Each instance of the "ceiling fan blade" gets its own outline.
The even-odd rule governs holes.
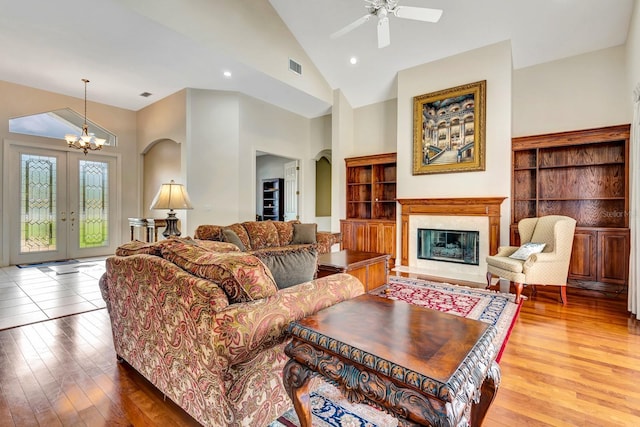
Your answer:
[[[389,20],[387,16],[386,16],[379,19],[377,27],[378,37],[378,48],[382,48],[388,46],[390,43],[390,37]]]
[[[339,30],[330,35],[330,38],[334,39],[340,37],[345,34],[349,32],[370,20],[372,15],[371,14],[367,14],[358,19]]]
[[[435,23],[438,22],[443,12],[442,10],[438,9],[422,8],[406,6],[398,6],[392,11],[396,17],[416,20]]]

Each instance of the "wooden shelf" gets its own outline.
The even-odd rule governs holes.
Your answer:
[[[279,221],[284,220],[284,179],[280,178],[275,178],[271,179],[266,179],[262,180],[262,200],[263,204],[262,215],[262,220],[270,220]]]
[[[390,255],[390,266],[395,264],[396,220],[396,178],[397,174],[396,161],[396,152],[376,155],[355,157],[345,159],[346,169],[346,219],[341,221],[342,249],[381,253]]]
[[[569,277],[574,279],[616,284],[624,283],[627,277],[629,209],[629,168],[628,161],[630,125],[611,127],[516,138],[512,139],[512,222],[511,245],[518,245],[517,224],[523,218],[550,215],[565,215],[576,219],[577,225]],[[610,261],[614,255],[621,256],[622,261]]]
[[[395,219],[396,211],[395,205],[396,191],[396,152],[378,155],[355,157],[345,159],[346,167],[346,184],[347,218],[360,219]]]

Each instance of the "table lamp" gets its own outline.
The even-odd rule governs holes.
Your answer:
[[[169,209],[168,216],[166,220],[167,225],[163,235],[166,239],[172,236],[180,236],[180,232],[177,225],[178,220],[175,215],[174,209],[193,209],[192,205],[187,192],[182,184],[176,184],[172,179],[171,182],[162,184],[151,204],[151,209]]]

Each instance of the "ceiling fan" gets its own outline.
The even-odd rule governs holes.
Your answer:
[[[377,27],[378,43],[378,48],[387,47],[390,43],[389,15],[393,15],[399,18],[402,18],[434,23],[439,21],[443,11],[439,9],[423,8],[407,6],[398,6],[398,0],[364,0],[366,4],[365,6],[368,10],[368,13],[350,24],[330,35],[330,37],[335,39],[351,31],[367,22],[373,17],[377,17],[378,21]]]

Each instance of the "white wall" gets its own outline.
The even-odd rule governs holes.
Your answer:
[[[640,0],[635,0],[633,14],[631,20],[630,28],[626,45],[627,79],[627,98],[629,101],[629,110],[632,111],[633,103],[631,95],[634,89],[640,85]]]
[[[398,156],[397,191],[397,198],[424,198],[481,196],[510,197],[511,99],[511,50],[509,42],[503,42],[437,61],[401,71],[398,76],[397,152]],[[413,140],[413,97],[486,79],[486,171],[420,175],[412,175]],[[510,203],[507,198],[501,205],[501,243],[508,243],[510,215]]]
[[[346,169],[344,159],[353,155],[354,149],[354,111],[341,90],[337,89],[334,92],[332,112],[332,185],[333,192],[332,197],[332,206],[331,229],[325,231],[331,231],[336,232],[340,231],[340,219],[346,218]]]
[[[354,133],[354,150],[348,156],[355,156],[394,152],[397,148],[397,99],[390,100],[354,109],[354,126],[356,130]]]
[[[630,96],[627,87],[625,67],[625,50],[623,46],[619,46],[517,70],[513,74],[513,136],[522,136],[592,128],[627,123],[631,120],[629,104]]]
[[[237,93],[192,89],[187,89],[187,140],[182,152],[183,160],[183,172],[186,176],[186,183],[194,209],[187,213],[188,225],[182,232],[192,235],[199,224],[229,224],[246,219],[251,219],[251,213],[241,218],[241,203],[240,176],[249,174],[248,167],[254,168],[253,162],[245,156],[241,165],[239,146],[239,99]]]
[[[300,160],[299,183],[299,212],[300,220],[304,222],[312,222],[315,216],[315,180],[308,177],[315,176],[315,166],[309,150],[310,144],[310,119],[295,114],[251,97],[241,95],[240,112],[240,158],[247,173],[240,173],[240,200],[241,206],[240,215],[242,220],[255,219],[256,204],[255,199],[256,189],[255,166],[256,151],[263,151],[277,156]],[[254,163],[251,171],[247,171],[249,161]]]
[[[168,210],[153,210],[149,208],[151,204],[162,184],[168,183],[172,180],[180,184],[185,184],[181,179],[182,175],[181,168],[181,145],[170,139],[165,139],[157,142],[150,147],[144,155],[143,164],[143,201],[142,205],[144,218],[166,218]],[[176,216],[182,220],[186,214],[183,210],[176,210]],[[181,231],[183,226],[181,222],[179,225]]]

